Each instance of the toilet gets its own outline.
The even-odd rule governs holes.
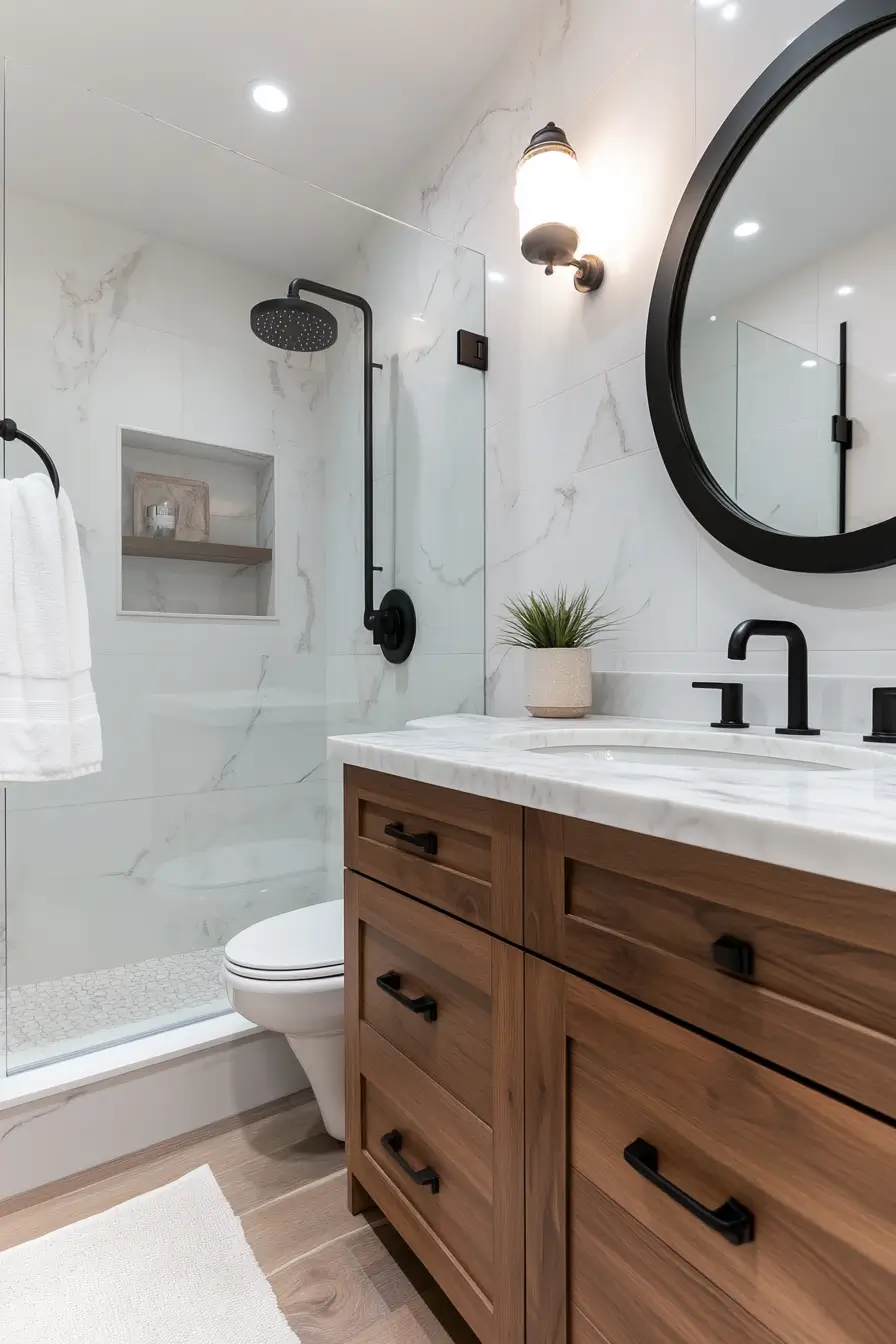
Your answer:
[[[343,900],[338,900],[306,907],[269,918],[238,933],[225,946],[221,977],[230,1003],[238,1013],[259,1026],[285,1035],[315,1094],[327,1133],[344,1142],[345,1132],[344,1065],[344,977]]]

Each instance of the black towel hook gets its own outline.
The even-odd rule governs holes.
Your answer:
[[[36,453],[43,463],[47,471],[57,497],[60,491],[60,480],[55,464],[47,451],[33,438],[19,428],[14,420],[8,418],[0,420],[0,438],[8,443],[17,439],[22,441]]]

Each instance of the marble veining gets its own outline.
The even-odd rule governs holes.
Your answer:
[[[573,755],[536,755],[518,745],[522,740],[538,746],[545,728],[529,719],[499,719],[467,714],[413,721],[405,731],[329,738],[330,759],[423,782],[836,878],[896,891],[896,752],[883,747],[868,756],[868,768],[806,771],[799,768],[743,769],[737,763],[705,769],[682,764],[618,762],[604,769]],[[692,724],[597,716],[582,721],[585,726],[623,730],[629,744],[649,744],[658,729],[676,729],[682,747],[703,747],[708,733]],[[817,745],[822,758],[835,759],[834,748],[865,746],[857,735],[828,734]],[[753,728],[748,735],[767,739],[768,754],[781,757],[794,748],[767,728]]]

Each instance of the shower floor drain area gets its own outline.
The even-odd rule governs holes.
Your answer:
[[[210,1016],[229,1009],[219,978],[222,949],[216,948],[155,958],[110,969],[87,972],[7,989],[6,1045],[9,1071],[35,1066],[54,1059]]]

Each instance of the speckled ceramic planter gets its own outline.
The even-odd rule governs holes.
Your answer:
[[[556,718],[581,718],[590,711],[592,704],[592,652],[589,648],[529,649],[525,651],[525,702],[527,710],[535,717]]]

